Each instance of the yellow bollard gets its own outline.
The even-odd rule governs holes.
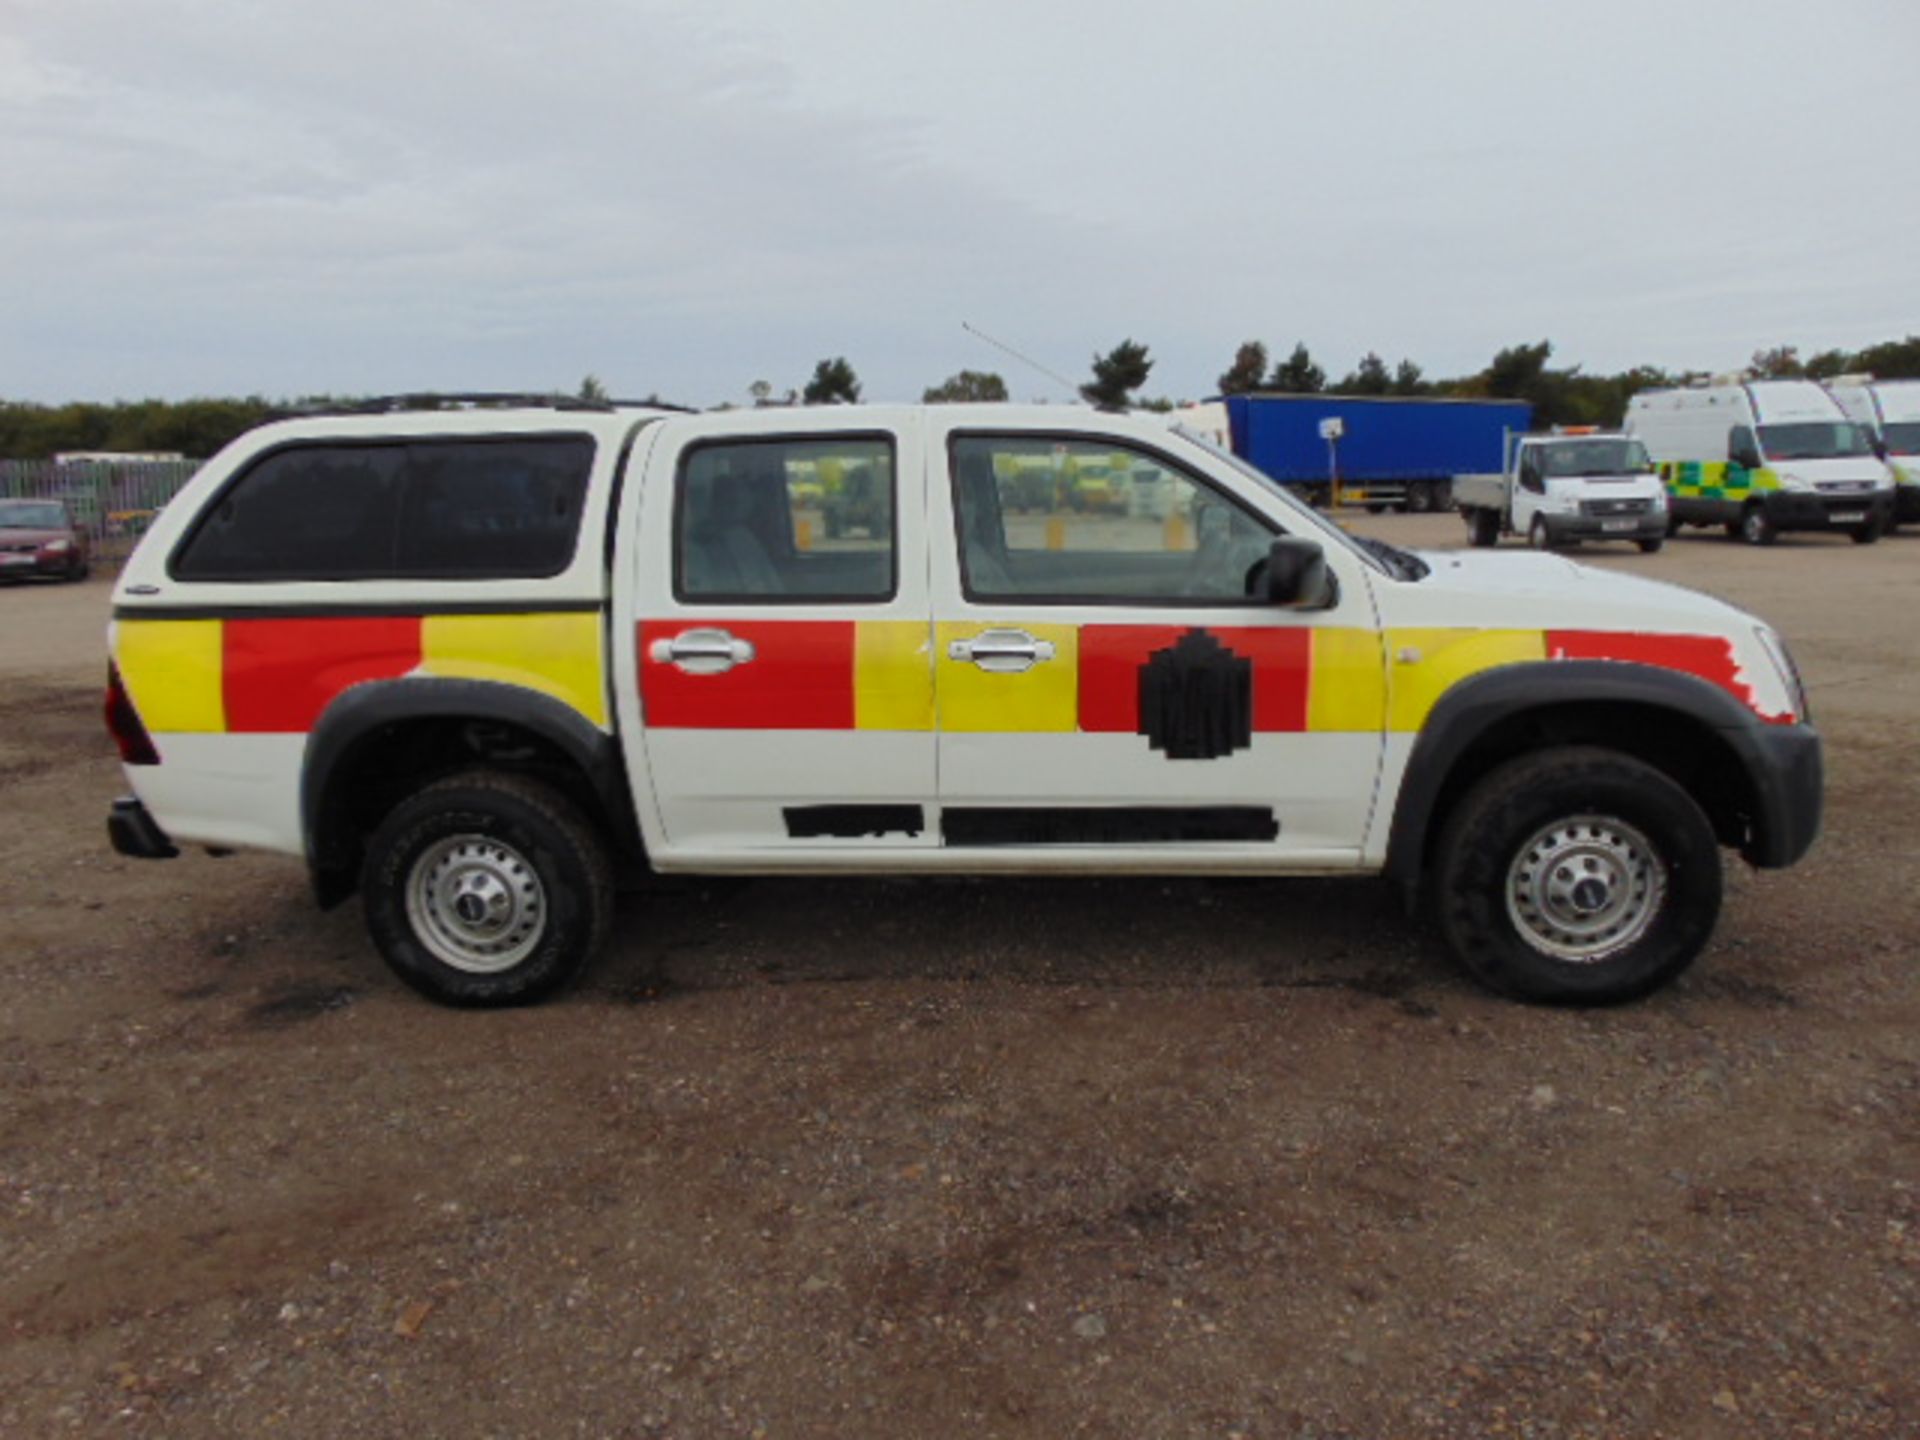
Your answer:
[[[1185,517],[1177,512],[1170,512],[1166,518],[1164,526],[1164,548],[1168,551],[1185,551],[1191,548],[1189,530]]]
[[[1050,551],[1062,551],[1065,547],[1065,523],[1063,518],[1056,516],[1048,518],[1046,528],[1046,548]]]
[[[811,520],[805,517],[795,517],[795,541],[796,549],[800,551],[807,551],[811,549],[813,540],[812,525]]]

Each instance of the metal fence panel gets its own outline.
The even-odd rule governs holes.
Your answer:
[[[52,461],[0,461],[0,498],[58,499],[65,502],[76,521],[87,531],[94,564],[119,565],[158,512],[200,467],[197,460],[130,463],[92,462],[63,464]]]

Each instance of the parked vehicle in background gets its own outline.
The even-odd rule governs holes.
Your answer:
[[[1645,554],[1662,548],[1668,529],[1666,492],[1644,447],[1637,439],[1582,426],[1545,435],[1512,437],[1507,466],[1500,473],[1456,476],[1452,494],[1475,546],[1493,546],[1502,534],[1523,534],[1535,549],[1555,548],[1591,540],[1622,540],[1636,543]]]
[[[59,500],[0,499],[0,580],[43,576],[76,581],[86,579],[90,566],[88,537],[65,503]]]
[[[1877,381],[1865,375],[1839,377],[1828,382],[1829,392],[1852,421],[1866,428],[1877,453],[1891,470],[1895,482],[1893,524],[1920,521],[1920,380]]]
[[[1848,417],[1824,386],[1804,379],[1723,383],[1638,393],[1629,401],[1624,430],[1644,442],[1668,488],[1671,525],[1723,526],[1728,534],[1756,545],[1772,544],[1782,531],[1843,530],[1859,543],[1873,543],[1892,521],[1893,487],[1889,468],[1876,456],[1865,430]]]
[[[1048,406],[816,407],[689,414],[579,406],[314,417],[257,429],[214,458],[146,533],[115,589],[107,715],[135,795],[115,803],[108,830],[123,853],[162,858],[186,843],[303,855],[323,905],[362,893],[373,940],[406,983],[455,1004],[536,999],[564,982],[608,936],[616,865],[631,872],[1383,875],[1427,897],[1453,954],[1488,985],[1526,998],[1592,1003],[1640,995],[1681,971],[1708,942],[1721,904],[1722,845],[1767,868],[1793,864],[1814,840],[1821,808],[1821,753],[1800,682],[1777,633],[1711,597],[1542,555],[1416,554],[1349,536],[1260,471],[1157,417]],[[835,467],[872,476],[874,522],[817,545],[801,490]],[[1071,471],[1119,476],[1146,504],[1090,510],[1071,489],[1030,483]]]
[[[1443,511],[1452,507],[1452,480],[1456,474],[1493,472],[1506,466],[1508,437],[1526,433],[1531,423],[1531,406],[1524,401],[1345,396],[1321,394],[1257,393],[1231,396],[1176,412],[1181,422],[1219,443],[1284,485],[1297,488],[1311,503],[1326,504],[1337,472],[1342,498],[1378,510]]]

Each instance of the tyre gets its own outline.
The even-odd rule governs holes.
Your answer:
[[[1664,545],[1664,538],[1641,539],[1636,542],[1642,554],[1654,554],[1660,552]]]
[[[1678,516],[1670,513],[1667,522],[1666,534],[1669,539],[1676,536],[1682,528],[1682,523]]]
[[[1500,517],[1490,510],[1473,510],[1466,513],[1470,544],[1479,548],[1488,548],[1497,545],[1500,531]]]
[[[430,785],[395,807],[370,839],[361,877],[366,917],[373,941],[396,974],[411,987],[442,1003],[461,1006],[502,1006],[532,1002],[553,992],[576,974],[603,945],[610,927],[614,891],[609,861],[600,836],[571,803],[546,785],[513,775],[474,770]]]
[[[1712,825],[1690,795],[1664,773],[1619,752],[1589,747],[1562,747],[1523,756],[1482,777],[1447,818],[1434,861],[1434,891],[1442,931],[1451,950],[1469,972],[1496,991],[1545,1003],[1608,1004],[1636,998],[1675,977],[1697,956],[1712,934],[1721,902],[1721,858]]]
[[[1767,515],[1764,507],[1757,504],[1750,504],[1743,512],[1738,523],[1737,534],[1747,544],[1761,546],[1772,545],[1778,539],[1778,531]]]
[[[1533,549],[1542,551],[1556,548],[1542,516],[1536,513],[1529,527],[1528,534],[1528,543]]]
[[[1876,543],[1884,532],[1882,523],[1876,517],[1849,531],[1850,536],[1854,543],[1863,545]]]
[[[84,582],[90,575],[90,562],[84,558],[70,567],[65,578],[70,582]]]

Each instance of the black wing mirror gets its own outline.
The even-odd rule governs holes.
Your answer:
[[[1337,584],[1318,542],[1299,537],[1282,536],[1273,541],[1266,559],[1255,567],[1256,582],[1254,593],[1263,595],[1269,604],[1302,609],[1330,609],[1337,597]]]

